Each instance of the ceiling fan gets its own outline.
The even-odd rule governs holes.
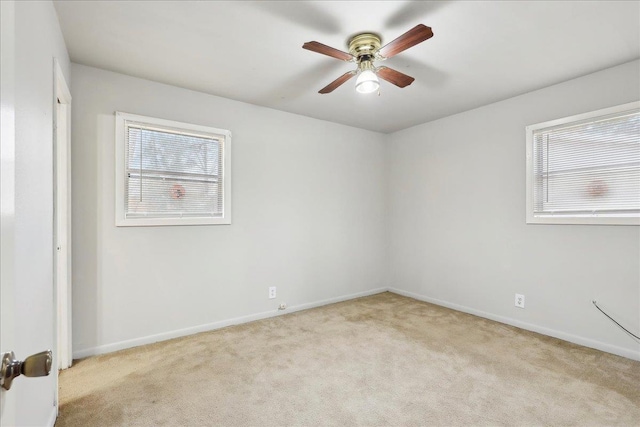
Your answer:
[[[304,43],[303,48],[312,51],[345,61],[357,63],[357,69],[344,74],[320,90],[320,94],[330,93],[356,75],[358,75],[356,82],[356,90],[361,93],[369,93],[376,92],[379,88],[379,77],[401,88],[408,86],[413,82],[414,78],[385,66],[376,67],[373,62],[385,60],[432,37],[433,33],[431,28],[421,23],[381,48],[381,37],[374,33],[365,33],[357,34],[348,41],[349,53],[331,47],[315,41]]]

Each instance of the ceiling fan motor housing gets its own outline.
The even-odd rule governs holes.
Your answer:
[[[357,58],[358,62],[371,60],[374,58],[375,54],[381,47],[381,38],[377,35],[373,33],[364,33],[354,36],[349,42],[349,52]]]

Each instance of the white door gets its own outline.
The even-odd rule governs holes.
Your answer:
[[[15,121],[14,80],[15,54],[14,50],[15,40],[14,18],[15,12],[14,3],[1,1],[0,6],[0,93],[1,100],[0,109],[0,265],[0,354],[15,348],[14,331],[14,307],[13,300],[14,278],[14,231],[15,209]],[[12,426],[16,424],[16,395],[7,393],[0,387],[0,426]]]
[[[44,376],[53,363],[51,353],[46,351],[36,358],[27,358],[33,353],[49,350],[54,336],[55,317],[47,314],[52,304],[53,290],[46,286],[38,287],[31,286],[31,280],[24,280],[29,271],[28,267],[18,267],[18,260],[28,260],[32,249],[51,251],[52,247],[34,247],[26,244],[28,239],[20,238],[20,226],[26,223],[23,211],[16,210],[16,202],[24,197],[17,182],[17,156],[16,131],[18,120],[32,117],[33,111],[21,112],[16,120],[18,84],[16,58],[16,2],[2,0],[0,4],[0,193],[0,363],[10,359],[4,356],[15,352],[15,360],[10,360],[9,369],[4,369],[0,372],[18,372],[22,374],[12,381],[5,375],[0,376],[0,427],[39,425],[54,425],[57,403],[54,398],[53,384],[58,370],[52,369],[53,378],[23,378],[27,376]]]

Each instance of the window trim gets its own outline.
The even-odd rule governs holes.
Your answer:
[[[231,132],[228,130],[193,124],[133,114],[121,112],[115,112],[115,130],[116,134],[115,145],[115,225],[119,227],[124,226],[161,226],[184,225],[231,225]],[[175,217],[159,218],[125,218],[125,188],[126,182],[125,178],[126,168],[126,122],[134,122],[170,128],[188,133],[195,132],[224,137],[223,148],[222,174],[223,184],[223,216],[215,218],[209,217],[195,217],[179,218]]]
[[[640,225],[640,216],[608,216],[604,214],[595,214],[586,216],[568,215],[564,216],[556,215],[550,216],[534,214],[534,184],[533,133],[538,130],[555,127],[571,123],[627,111],[640,108],[640,100],[628,103],[585,113],[571,116],[527,126],[525,127],[526,137],[526,224],[560,224],[583,225]]]

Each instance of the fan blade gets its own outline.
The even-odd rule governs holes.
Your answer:
[[[315,41],[314,41],[304,43],[302,47],[305,49],[326,55],[335,58],[346,61],[351,61],[354,57],[350,54],[331,47]]]
[[[432,37],[433,35],[432,29],[422,24],[419,24],[413,28],[380,49],[377,53],[386,58],[390,58],[405,50],[418,44]]]
[[[319,91],[320,94],[323,94],[330,93],[353,77],[356,73],[356,71],[351,71],[344,74]]]
[[[403,88],[411,84],[415,79],[407,75],[393,69],[384,66],[380,67],[376,70],[376,74],[381,78],[401,88]]]

